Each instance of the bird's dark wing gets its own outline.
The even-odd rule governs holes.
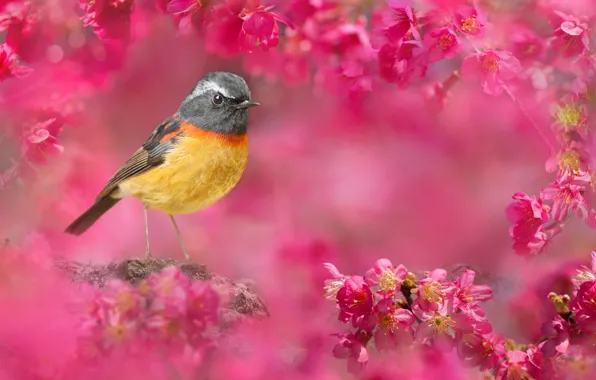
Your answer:
[[[98,195],[97,200],[106,197],[123,181],[146,172],[162,164],[165,160],[164,156],[171,150],[175,143],[177,136],[182,132],[180,120],[175,116],[167,119],[154,130],[140,149],[135,152],[120,168],[108,182]]]

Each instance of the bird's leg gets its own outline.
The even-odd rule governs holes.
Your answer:
[[[191,260],[190,256],[187,251],[186,246],[183,240],[180,232],[176,222],[173,215],[169,214],[171,215],[169,215],[174,227],[182,249],[184,254],[187,261]]]
[[[148,209],[146,205],[143,206],[144,216],[145,233],[146,241],[146,247],[145,258],[148,259],[152,257],[150,252],[149,239],[148,217]]]

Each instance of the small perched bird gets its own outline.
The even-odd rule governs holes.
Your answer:
[[[177,112],[167,119],[152,132],[146,141],[121,167],[99,193],[93,205],[66,228],[67,233],[80,235],[90,227],[106,212],[123,198],[131,196],[140,200],[144,206],[145,235],[146,239],[146,258],[150,257],[147,209],[156,209],[169,214],[186,259],[191,259],[173,215],[191,213],[216,203],[236,186],[244,170],[248,159],[247,114],[248,108],[260,105],[251,100],[251,93],[244,79],[237,75],[225,72],[210,72],[200,79],[190,94],[181,104]]]

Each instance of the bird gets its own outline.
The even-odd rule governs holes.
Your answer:
[[[65,229],[66,233],[78,236],[85,232],[103,215],[121,200],[128,197],[136,198],[142,202],[144,215],[146,259],[151,258],[148,223],[148,209],[154,209],[168,214],[176,233],[186,260],[191,259],[175,219],[174,215],[193,213],[212,205],[228,194],[238,183],[245,169],[248,158],[248,138],[247,131],[248,109],[261,104],[251,100],[251,92],[243,77],[229,72],[215,71],[206,73],[196,84],[190,93],[181,103],[177,111],[155,128],[140,148],[132,154],[108,181],[98,194],[94,203]]]

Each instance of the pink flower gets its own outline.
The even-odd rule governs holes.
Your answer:
[[[63,124],[62,121],[56,118],[50,118],[50,119],[37,123],[25,130],[22,142],[22,150],[28,160],[34,163],[45,163],[49,155],[61,153],[64,151],[64,147],[59,143],[58,136],[62,131]]]
[[[591,255],[591,268],[585,267],[587,266],[582,266],[582,269],[578,270],[576,275],[572,278],[573,284],[574,282],[575,287],[579,288],[583,283],[590,282],[596,282],[596,252],[592,250]]]
[[[82,19],[85,26],[91,26],[100,38],[109,39],[119,39],[128,40],[130,36],[130,19],[135,5],[133,0],[96,0],[92,1],[86,0],[80,0],[81,8],[86,12]]]
[[[411,40],[412,41],[405,41],[397,45],[389,43],[382,46],[378,53],[378,58],[379,74],[382,79],[389,82],[397,83],[401,87],[405,87],[414,80],[423,77],[426,73],[428,66],[427,56],[423,52],[422,46],[420,42]]]
[[[564,20],[554,32],[554,39],[552,45],[553,48],[562,51],[564,56],[569,57],[578,57],[589,51],[590,41],[589,42],[588,24],[580,21],[574,17],[556,11],[557,14]]]
[[[489,49],[481,53],[473,54],[465,58],[462,67],[462,77],[471,79],[480,77],[483,90],[487,94],[496,96],[501,94],[505,88],[505,83],[518,75],[522,69],[520,62],[509,52],[505,51],[498,51]]]
[[[348,316],[359,317],[371,312],[373,307],[373,298],[372,293],[369,287],[360,276],[353,276],[345,281],[344,286],[337,292],[337,299],[342,313]]]
[[[359,373],[364,370],[369,359],[369,355],[366,346],[372,335],[358,331],[356,334],[338,334],[340,341],[335,346],[333,350],[333,355],[337,358],[343,359],[348,358],[347,367],[349,372],[355,374]]]
[[[239,38],[243,25],[243,21],[239,15],[242,9],[237,9],[224,5],[212,9],[206,23],[204,30],[206,36],[205,41],[207,51],[224,56],[232,56],[236,54],[240,51]]]
[[[551,184],[551,186],[541,191],[541,198],[545,200],[553,200],[552,210],[551,208],[553,220],[561,222],[566,219],[570,211],[574,212],[580,219],[585,220],[588,216],[588,208],[584,199],[583,194],[585,187],[581,185],[572,184],[568,182],[555,182]]]
[[[462,335],[476,332],[475,331],[473,319],[464,314],[449,314],[447,306],[435,312],[420,312],[414,311],[416,315],[421,321],[416,330],[415,335],[416,342],[425,344],[432,340],[439,348],[446,349],[452,348]]]
[[[379,286],[380,290],[379,292],[381,295],[390,297],[400,290],[401,284],[405,279],[407,275],[407,270],[405,266],[401,265],[394,267],[389,259],[381,259],[376,262],[374,267],[366,272],[365,277],[366,283],[370,286]]]
[[[259,6],[257,0],[257,8],[253,10],[244,9],[240,16],[244,21],[239,37],[239,43],[242,49],[249,51],[259,48],[265,51],[277,46],[279,41],[279,26],[277,22],[283,23],[287,25],[291,28],[295,26],[286,18],[270,11],[272,7]]]
[[[511,33],[510,38],[511,43],[510,48],[515,57],[517,57],[522,63],[530,65],[538,60],[542,59],[545,54],[546,49],[546,45],[543,38],[537,34],[534,30],[529,28],[524,25],[515,25]]]
[[[421,39],[415,26],[417,22],[416,16],[411,6],[411,1],[407,0],[385,0],[390,7],[383,10],[382,17],[382,33],[387,42],[392,42],[396,44],[406,36],[408,32],[412,32],[416,39]]]
[[[508,351],[505,361],[501,362],[496,375],[496,380],[519,380],[532,378],[536,379],[539,369],[531,361],[527,353],[519,350]]]
[[[219,295],[207,281],[193,281],[187,290],[186,299],[186,316],[191,322],[192,320],[193,328],[199,328],[199,330],[203,330],[210,324],[214,325],[218,321],[218,317],[220,304],[220,299]]]
[[[416,314],[418,309],[421,313],[428,312],[434,312],[443,308],[448,301],[454,301],[454,293],[453,288],[443,283],[447,276],[447,272],[442,269],[436,269],[426,274],[425,278],[421,280],[418,286],[415,290],[417,296],[412,308]]]
[[[328,299],[336,299],[338,291],[344,286],[345,281],[347,277],[340,273],[334,265],[330,263],[323,263],[324,267],[328,270],[333,278],[331,279],[326,279],[324,282],[324,287],[325,293],[324,297]]]
[[[553,126],[555,130],[566,131],[571,131],[582,132],[582,130],[586,125],[588,121],[588,111],[586,105],[581,102],[579,96],[575,95],[567,94],[560,99],[557,103],[557,106],[553,108],[552,112],[554,119]]]
[[[475,272],[471,270],[466,270],[461,276],[456,279],[454,283],[455,287],[455,296],[457,300],[456,303],[459,309],[466,313],[471,307],[476,305],[481,302],[485,302],[493,298],[493,291],[489,286],[483,285],[472,285],[475,277]]]
[[[4,43],[0,45],[0,83],[12,77],[20,78],[30,74],[32,70],[28,67],[20,65],[17,55],[15,53],[8,44]]]
[[[554,320],[548,322],[543,325],[542,330],[543,335],[549,338],[541,347],[542,351],[546,357],[557,357],[565,353],[569,345],[569,323],[557,315]]]
[[[500,335],[493,333],[483,335],[475,333],[473,334],[467,334],[463,336],[458,345],[458,354],[463,361],[471,366],[478,367],[482,370],[486,370],[491,371],[495,368],[499,361],[505,357],[506,351],[505,339]]]
[[[410,345],[413,341],[413,332],[411,327],[415,321],[414,315],[408,309],[397,308],[393,300],[388,299],[384,299],[377,304],[376,309],[378,324],[379,328],[374,332],[375,347],[380,351],[393,349],[399,345]]]
[[[436,62],[445,58],[453,58],[457,56],[461,50],[461,45],[460,40],[455,31],[448,27],[437,29],[427,32],[425,35],[423,43],[428,52],[428,57],[429,63]]]
[[[579,149],[568,148],[550,157],[545,166],[548,172],[552,172],[557,171],[557,182],[566,182],[576,180],[589,182],[591,178],[588,172],[589,168],[587,154]]]
[[[562,232],[563,228],[561,224],[555,223],[547,228],[540,226],[533,234],[531,233],[523,227],[514,226],[510,231],[510,233],[514,240],[513,247],[516,254],[524,256],[527,255],[534,256],[542,253],[546,249],[552,238]]]
[[[484,27],[486,23],[486,18],[484,14],[479,12],[473,7],[467,5],[463,5],[458,7],[454,14],[454,22],[457,27],[462,33],[473,36],[477,37],[481,35]]]
[[[506,214],[509,221],[514,224],[523,224],[537,227],[544,224],[548,221],[548,207],[543,205],[542,199],[538,199],[534,196],[529,196],[524,193],[518,192],[511,197],[517,202],[510,203],[506,210]]]
[[[584,332],[591,333],[596,333],[596,303],[593,302],[596,300],[596,281],[588,281],[581,284],[575,297],[571,301],[569,306],[574,313],[574,318],[579,329]]]

